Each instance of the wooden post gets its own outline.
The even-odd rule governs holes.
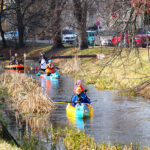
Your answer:
[[[24,53],[24,74],[26,71],[26,67],[25,69],[26,65],[26,53]]]
[[[10,52],[10,59],[9,59],[11,62],[11,48],[9,52]]]

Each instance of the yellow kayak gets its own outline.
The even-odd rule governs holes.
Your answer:
[[[82,104],[76,104],[75,108],[71,103],[69,103],[66,108],[67,115],[71,117],[77,118],[81,118],[92,117],[94,113],[94,110],[92,105],[90,104],[80,103]]]

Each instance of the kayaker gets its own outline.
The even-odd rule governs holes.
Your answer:
[[[91,103],[90,100],[86,95],[86,91],[82,91],[84,90],[80,87],[77,87],[76,90],[76,94],[73,96],[71,101],[73,106],[74,106],[78,103],[86,103],[90,104]]]
[[[19,53],[15,53],[15,57],[14,55],[15,59],[14,57],[15,61],[15,65],[16,63],[17,65],[22,63],[22,62],[18,54]]]
[[[15,53],[15,55],[11,57],[11,62],[10,63],[11,65],[15,65],[22,64],[23,63],[19,56],[18,57],[18,53]]]
[[[84,89],[82,85],[82,81],[81,80],[77,80],[75,83],[74,90],[73,90],[75,95],[76,93],[77,95],[76,90],[79,86],[80,87],[83,93]]]
[[[10,65],[14,65],[15,63],[15,58],[16,57],[12,56],[10,61],[9,64]]]
[[[47,65],[46,66],[46,72],[47,76],[50,76],[52,72],[53,74],[54,72],[54,68],[55,68],[52,60],[49,60]]]
[[[45,53],[41,53],[39,61],[41,72],[44,73],[46,69],[47,62],[47,58],[45,57]]]

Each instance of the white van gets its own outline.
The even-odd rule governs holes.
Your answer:
[[[5,32],[4,36],[6,40],[17,40],[19,36],[18,31],[8,31],[10,32]]]
[[[77,34],[73,31],[75,30],[66,30],[68,29],[62,31],[62,43],[67,44],[74,44],[77,39]]]

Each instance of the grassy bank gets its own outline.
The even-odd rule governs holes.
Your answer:
[[[43,47],[36,47],[31,50],[27,53],[27,56],[39,56],[40,52],[46,52],[47,57],[48,56],[53,55],[83,55],[100,54],[104,54],[106,58],[100,59],[85,58],[81,59],[77,58],[73,59],[57,60],[54,61],[60,64],[61,72],[65,74],[69,74],[76,79],[82,79],[87,84],[92,84],[97,88],[101,90],[109,89],[120,90],[128,89],[130,90],[130,94],[138,94],[150,98],[149,88],[139,88],[139,86],[138,85],[148,80],[147,84],[149,83],[149,79],[150,69],[149,70],[150,62],[148,56],[148,50],[146,49],[141,48],[137,50],[138,49],[124,49],[112,47],[89,47],[88,49],[80,50],[80,52],[77,48],[73,47],[68,46],[70,45],[65,45],[65,48],[57,51],[50,51],[51,46],[46,45],[44,46],[43,44]]]
[[[54,108],[54,106],[53,102],[49,99],[47,95],[43,93],[42,89],[35,80],[34,80],[30,77],[26,76],[25,74],[11,73],[8,74],[6,73],[0,75],[0,106],[1,104],[5,104],[7,103],[7,113],[11,108],[12,117],[14,112],[14,116],[16,119],[16,124],[19,126],[23,126],[25,120],[27,126],[30,125],[30,130],[32,127],[33,139],[31,136],[26,138],[22,140],[21,149],[29,150],[32,149],[37,149],[38,145],[41,141],[34,137],[38,135],[38,134],[45,133],[44,127],[50,125],[46,122],[48,122],[47,116],[51,113]],[[14,150],[14,149],[18,150],[19,149],[14,146],[16,144],[7,143],[7,139],[5,140],[6,137],[7,138],[11,140],[11,139],[16,141],[14,137],[12,137],[7,128],[7,124],[2,122],[7,122],[7,119],[2,116],[0,116],[0,128],[2,125],[2,128],[0,134],[1,139],[0,140],[0,148]],[[3,136],[4,138],[3,133],[5,133],[5,137],[4,139]],[[9,108],[10,105],[14,107]],[[7,102],[8,100],[9,102],[8,104]],[[11,105],[12,102],[13,105]],[[42,129],[40,128],[43,127]]]
[[[13,73],[7,73],[0,75],[0,83],[2,86],[0,87],[6,90],[10,96],[10,100],[14,103],[17,110],[24,114],[29,113],[27,114],[42,115],[47,114],[51,112],[53,110],[54,106],[53,102],[50,100],[46,94],[44,94],[41,88],[36,81],[34,81],[31,77],[27,77],[27,76],[23,74]]]
[[[52,128],[52,135],[53,147],[58,143],[60,142],[63,143],[66,148],[66,149],[71,150],[104,150],[141,150],[141,149],[145,150],[149,150],[149,148],[147,147],[142,148],[138,145],[131,144],[127,145],[119,144],[105,144],[105,142],[99,143],[100,144],[95,143],[95,142],[94,138],[93,138],[88,135],[83,131],[81,131],[76,129],[68,128],[64,128],[66,129],[61,129],[53,130]]]
[[[150,69],[150,62],[148,58],[147,49],[142,49],[142,48],[137,51],[137,49],[117,49],[113,47],[100,48],[98,47],[92,48],[91,46],[91,48],[79,51],[75,49],[68,49],[70,50],[64,52],[63,55],[70,55],[75,54],[79,55],[92,54],[104,54],[106,58],[100,59],[86,58],[80,59],[78,58],[65,60],[61,60],[57,61],[61,64],[60,66],[62,73],[67,74],[69,74],[76,79],[82,79],[87,84],[92,84],[97,88],[101,90],[110,89],[121,90],[128,89],[134,93],[137,88],[135,87],[137,86],[145,81],[149,79]],[[141,94],[139,93],[144,93],[143,96],[150,98],[149,93],[145,92],[142,91],[146,89],[141,89],[143,90],[137,93]]]

